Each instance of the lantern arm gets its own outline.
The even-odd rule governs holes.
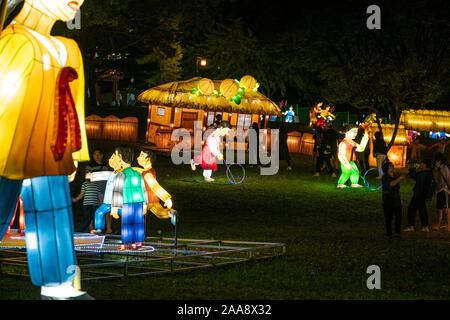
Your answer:
[[[111,202],[111,207],[114,208],[122,208],[123,206],[123,197],[124,185],[126,177],[124,173],[120,172],[121,173],[118,173],[114,180],[114,184]]]
[[[171,195],[161,186],[153,176],[152,174],[148,173],[147,173],[144,178],[145,182],[147,185],[158,197],[161,200],[165,203],[170,199],[171,199]]]
[[[26,36],[15,33],[10,33],[1,37],[0,42],[0,111],[0,116],[3,115],[6,110],[15,108],[16,110],[21,104],[23,97],[15,94],[24,83],[31,73],[34,63],[34,51],[32,43]]]
[[[142,174],[140,174],[141,184],[141,188],[144,199],[144,205],[147,205],[149,202],[149,198],[147,192],[147,190],[145,186],[145,182],[143,176],[142,178]],[[146,211],[145,209],[144,211]]]
[[[356,152],[363,152],[365,149],[369,141],[369,136],[367,132],[365,132],[364,136],[361,141],[361,143],[357,145]]]

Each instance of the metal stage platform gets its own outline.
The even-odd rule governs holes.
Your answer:
[[[173,238],[148,237],[141,248],[133,250],[120,250],[120,236],[106,236],[101,243],[85,244],[76,245],[77,262],[81,270],[81,281],[138,276],[166,274],[191,270],[202,269],[234,264],[282,256],[286,254],[286,245],[282,243],[271,243],[217,240],[177,239],[176,245]],[[4,274],[28,276],[28,268],[25,248],[8,248],[0,245],[0,272]]]

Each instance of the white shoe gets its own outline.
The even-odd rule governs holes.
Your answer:
[[[351,187],[354,188],[363,188],[363,186],[359,184],[352,184]]]
[[[195,171],[196,170],[196,166],[193,159],[191,159],[190,163],[192,171]]]
[[[204,177],[205,181],[210,182],[214,182],[215,180],[211,178],[205,178]]]
[[[347,188],[347,185],[342,184],[338,184],[337,187],[338,188],[342,189]]]

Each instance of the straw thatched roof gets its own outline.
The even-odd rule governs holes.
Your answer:
[[[450,111],[426,110],[406,110],[402,112],[400,123],[404,125],[406,130],[427,131],[450,132]]]
[[[199,81],[203,78],[196,77],[186,81],[173,82],[161,85],[147,90],[139,95],[138,100],[145,103],[162,106],[192,109],[197,109],[233,113],[273,115],[281,115],[281,110],[274,102],[259,92],[252,90],[244,90],[240,105],[229,99],[214,93],[207,95],[201,93],[197,94],[193,93],[193,89],[197,89]],[[216,92],[220,92],[220,86],[223,80],[212,80]]]

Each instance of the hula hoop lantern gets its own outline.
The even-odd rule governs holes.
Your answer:
[[[226,166],[226,174],[228,181],[229,179],[230,184],[235,185],[241,184],[244,182],[246,175],[246,174],[245,170],[243,166],[239,164],[229,164],[224,161],[224,162]],[[236,180],[231,170],[231,168],[233,165],[237,165],[237,166],[241,167],[243,174],[241,179],[240,180]]]

